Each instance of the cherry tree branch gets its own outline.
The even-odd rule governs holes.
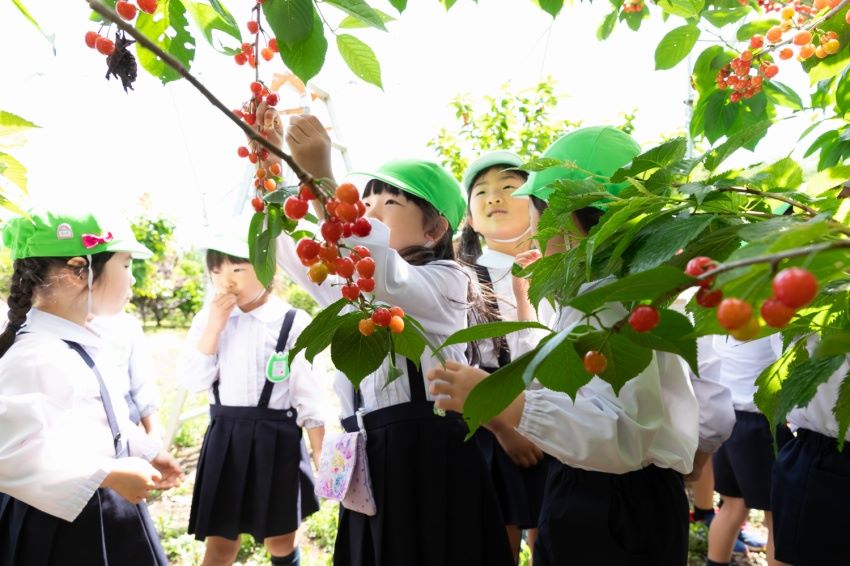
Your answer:
[[[721,273],[748,266],[763,263],[770,263],[775,264],[784,259],[803,256],[830,250],[844,248],[850,248],[850,240],[836,240],[789,250],[769,255],[759,256],[721,264],[717,267],[700,275],[697,279],[700,280],[711,278]]]

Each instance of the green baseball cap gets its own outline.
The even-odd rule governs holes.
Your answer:
[[[3,229],[3,241],[5,246],[9,248],[13,260],[32,257],[72,257],[92,255],[105,252],[126,252],[138,259],[148,259],[153,253],[137,241],[129,225],[123,222],[103,223],[90,214],[66,214],[48,211],[36,211],[30,213],[30,218],[16,217],[8,221]]]
[[[532,195],[547,201],[554,189],[549,186],[558,179],[579,180],[590,178],[602,182],[608,192],[616,196],[628,183],[613,184],[607,181],[613,173],[628,163],[640,153],[640,146],[633,138],[620,130],[607,126],[597,126],[578,129],[563,136],[557,140],[544,152],[543,157],[572,162],[576,168],[554,167],[531,173],[527,182],[513,193],[513,196]]]
[[[510,167],[519,167],[523,165],[523,160],[517,155],[509,151],[501,150],[497,150],[485,154],[476,159],[467,169],[463,176],[462,185],[465,191],[469,192],[472,184],[477,176],[482,172],[494,166],[503,165]]]
[[[248,235],[250,227],[251,216],[241,215],[227,220],[207,229],[199,243],[199,247],[205,250],[215,250],[236,258],[249,259],[249,252]]]
[[[353,172],[348,175],[359,175],[383,181],[403,191],[419,197],[433,205],[448,221],[453,230],[457,230],[466,212],[466,200],[456,180],[442,167],[430,161],[417,159],[401,159],[385,163],[374,171],[368,172]]]

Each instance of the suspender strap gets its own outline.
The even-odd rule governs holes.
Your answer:
[[[276,346],[275,351],[279,353],[285,351],[294,319],[297,311],[291,308],[286,314],[281,328]],[[267,408],[270,400],[273,389],[276,383],[272,382],[267,379],[265,383],[259,400],[258,407],[263,408]]]
[[[500,312],[493,283],[488,268],[476,264],[474,267],[479,280],[479,284],[488,291],[485,295],[485,301],[492,312],[498,313]],[[495,339],[495,342],[498,347],[497,352],[498,366],[502,367],[510,363],[511,359],[509,346],[505,337]]]
[[[80,344],[67,340],[63,340],[69,347],[76,351],[95,375],[99,384],[101,400],[113,438],[114,448],[115,446],[116,457],[122,457],[126,455],[126,449],[122,441],[122,436],[114,412],[113,407],[109,393],[101,374],[95,364],[93,360]]]

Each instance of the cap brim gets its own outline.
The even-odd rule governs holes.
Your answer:
[[[214,250],[226,254],[230,256],[244,259],[248,259],[250,255],[248,243],[219,237],[210,237],[197,246],[204,250]]]
[[[129,253],[133,258],[142,260],[151,258],[153,254],[150,250],[141,244],[135,241],[123,240],[113,240],[108,243],[104,251]]]
[[[507,165],[518,168],[524,164],[523,160],[513,153],[506,151],[497,151],[482,156],[471,164],[465,173],[462,182],[462,186],[467,193],[471,188],[471,184],[475,178],[480,172],[497,165]],[[511,196],[517,196],[515,191]]]

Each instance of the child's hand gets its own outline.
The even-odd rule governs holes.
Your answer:
[[[231,313],[237,302],[236,294],[228,293],[217,293],[210,303],[210,310],[208,322],[208,328],[217,332],[222,331],[226,325]]]
[[[167,452],[164,451],[159,453],[150,463],[160,472],[161,476],[160,480],[156,482],[156,488],[162,490],[178,486],[183,482],[183,473],[179,463],[174,457]]]
[[[516,256],[514,262],[519,265],[524,269],[541,258],[540,250],[532,249],[521,253]],[[528,278],[514,277],[512,279],[512,284],[515,297],[519,300],[527,299],[529,284]]]
[[[513,429],[505,428],[494,433],[499,443],[516,466],[526,468],[531,467],[537,464],[543,457],[543,452],[534,444]]]
[[[295,162],[315,178],[333,178],[331,163],[331,140],[325,128],[314,115],[305,114],[290,117],[290,124],[287,129],[285,139],[291,155]]]
[[[115,459],[112,470],[102,482],[101,487],[113,489],[117,493],[131,503],[138,504],[145,500],[149,491],[156,488],[162,477],[160,473],[144,459],[133,457]]]
[[[452,361],[447,361],[444,368],[439,366],[428,372],[427,378],[431,383],[429,389],[432,395],[439,396],[435,402],[436,408],[458,412],[463,412],[463,406],[469,393],[477,384],[489,375],[485,371]]]

